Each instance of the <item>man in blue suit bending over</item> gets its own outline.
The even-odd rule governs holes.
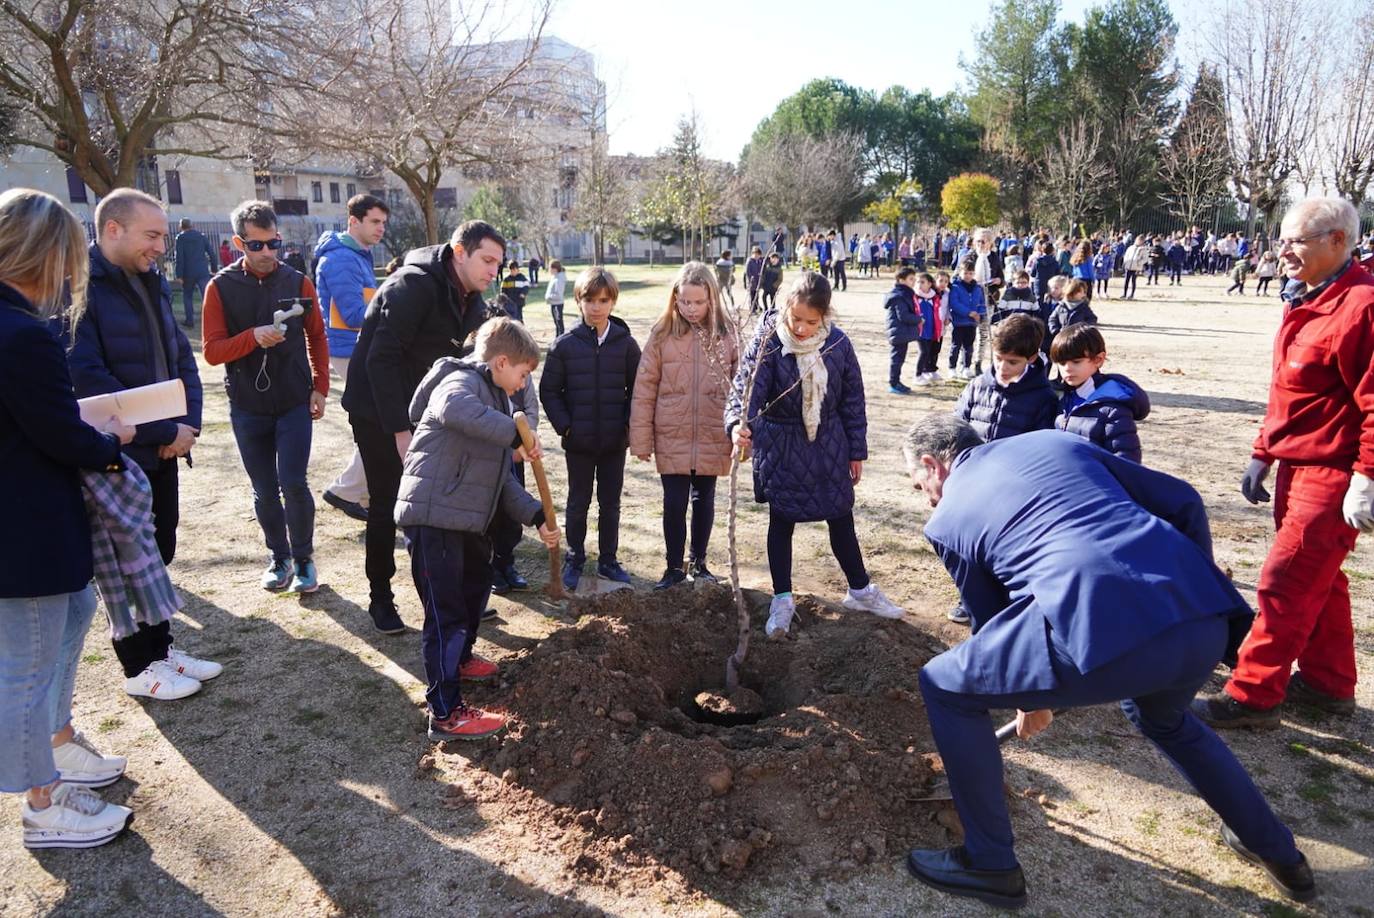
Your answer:
[[[965,835],[963,846],[910,852],[907,866],[920,881],[941,890],[1009,908],[1023,905],[1027,895],[1004,798],[1001,757],[989,709],[1017,709],[1017,734],[1027,738],[1048,726],[1052,709],[1119,701],[1126,716],[1172,763],[1222,819],[1222,837],[1237,853],[1262,867],[1280,892],[1301,901],[1316,895],[1312,873],[1303,854],[1227,746],[1189,711],[1189,703],[1221,658],[1233,658],[1254,614],[1213,561],[1210,533],[1201,497],[1187,483],[1115,456],[1083,439],[1048,430],[984,444],[966,423],[943,413],[920,420],[909,432],[903,448],[914,486],[936,507],[924,532],[958,586],[972,620],[972,637],[929,662],[919,676],[929,720]]]

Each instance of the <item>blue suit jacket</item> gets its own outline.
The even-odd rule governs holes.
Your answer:
[[[998,694],[1055,689],[1048,633],[1084,674],[1121,657],[1152,637],[1180,623],[1213,616],[1232,617],[1233,647],[1248,628],[1254,613],[1212,560],[1210,533],[1201,497],[1188,483],[1113,455],[1082,439],[1056,431],[1038,431],[976,447],[958,458],[924,532],[955,580],[972,620],[972,637],[930,663],[926,671],[939,687],[952,691]]]

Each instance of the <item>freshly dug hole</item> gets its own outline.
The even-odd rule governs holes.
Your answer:
[[[735,608],[728,588],[706,585],[657,593],[619,591],[590,599],[578,624],[549,636],[535,649],[504,664],[504,685],[474,693],[474,702],[502,707],[512,726],[504,738],[472,748],[453,749],[501,780],[478,782],[480,798],[506,807],[502,816],[521,821],[542,844],[557,844],[583,880],[617,883],[644,871],[659,878],[665,865],[689,879],[720,873],[734,876],[778,858],[803,866],[816,876],[846,875],[872,859],[888,860],[917,843],[944,844],[946,832],[933,822],[934,807],[918,800],[932,783],[923,753],[933,749],[917,687],[919,667],[942,648],[933,638],[908,623],[886,621],[800,598],[793,639],[778,643],[761,640],[768,597],[751,595],[756,637],[740,678],[747,690],[722,698],[725,660],[735,645]],[[693,720],[688,710],[758,719],[755,724],[726,727]]]

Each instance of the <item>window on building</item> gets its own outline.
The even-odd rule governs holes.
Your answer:
[[[323,203],[323,187],[321,182],[316,181],[311,183],[311,189],[312,195],[311,200],[316,203]]]
[[[357,193],[356,184],[352,183],[347,183],[346,188],[346,194],[349,199],[353,198]]]
[[[330,202],[336,204],[341,202],[340,184],[337,182],[332,182],[329,184],[330,198]]]
[[[75,170],[69,166],[66,170],[69,197],[70,203],[88,203],[88,195],[86,186],[84,182]]]
[[[167,194],[167,200],[169,204],[178,205],[183,203],[182,189],[180,182],[179,170],[167,170],[164,174]]]

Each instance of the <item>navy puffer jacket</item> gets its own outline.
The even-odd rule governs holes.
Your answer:
[[[1046,340],[1052,342],[1053,338],[1060,331],[1070,325],[1081,323],[1097,325],[1098,319],[1087,301],[1081,301],[1076,303],[1065,301],[1058,304],[1050,316],[1047,323],[1048,332]]]
[[[136,276],[146,289],[157,313],[159,327],[150,329],[144,309],[123,270],[107,261],[96,245],[90,247],[90,279],[86,311],[74,330],[74,343],[67,355],[76,396],[82,398],[157,383],[153,347],[162,348],[170,378],[180,378],[185,386],[187,414],[183,417],[139,425],[133,442],[123,448],[125,454],[146,470],[159,468],[158,448],[175,441],[178,422],[200,430],[203,398],[202,386],[193,351],[172,313],[170,288],[165,278],[152,271]]]
[[[550,426],[561,437],[564,451],[593,455],[627,449],[631,400],[641,352],[625,321],[612,315],[605,342],[598,345],[596,332],[582,322],[557,339],[550,348],[539,383],[539,397]]]
[[[1014,436],[1032,431],[1053,429],[1059,409],[1059,401],[1038,360],[1026,369],[1022,378],[1005,386],[998,381],[994,367],[986,370],[966,386],[954,410],[955,415],[969,423],[983,440],[988,441]]]
[[[889,341],[896,343],[911,343],[920,337],[922,326],[922,316],[917,307],[914,289],[898,282],[887,295],[885,302],[885,308],[887,312],[887,334]]]
[[[1150,405],[1148,395],[1125,375],[1096,373],[1093,378],[1096,387],[1086,400],[1078,400],[1076,390],[1070,390],[1064,395],[1055,425],[1059,429],[1083,437],[1115,454],[1136,462],[1141,462],[1142,454],[1136,423],[1148,416]]]
[[[769,503],[772,510],[794,522],[829,520],[853,511],[854,489],[849,474],[849,461],[867,460],[865,399],[859,363],[851,341],[839,328],[833,326],[822,348],[828,382],[815,441],[808,441],[802,417],[802,398],[795,356],[781,354],[781,343],[775,332],[765,339],[761,358],[757,357],[757,340],[741,365],[725,418],[728,431],[740,424],[742,413],[741,398],[751,367],[762,359],[747,412],[751,420],[755,500]]]

